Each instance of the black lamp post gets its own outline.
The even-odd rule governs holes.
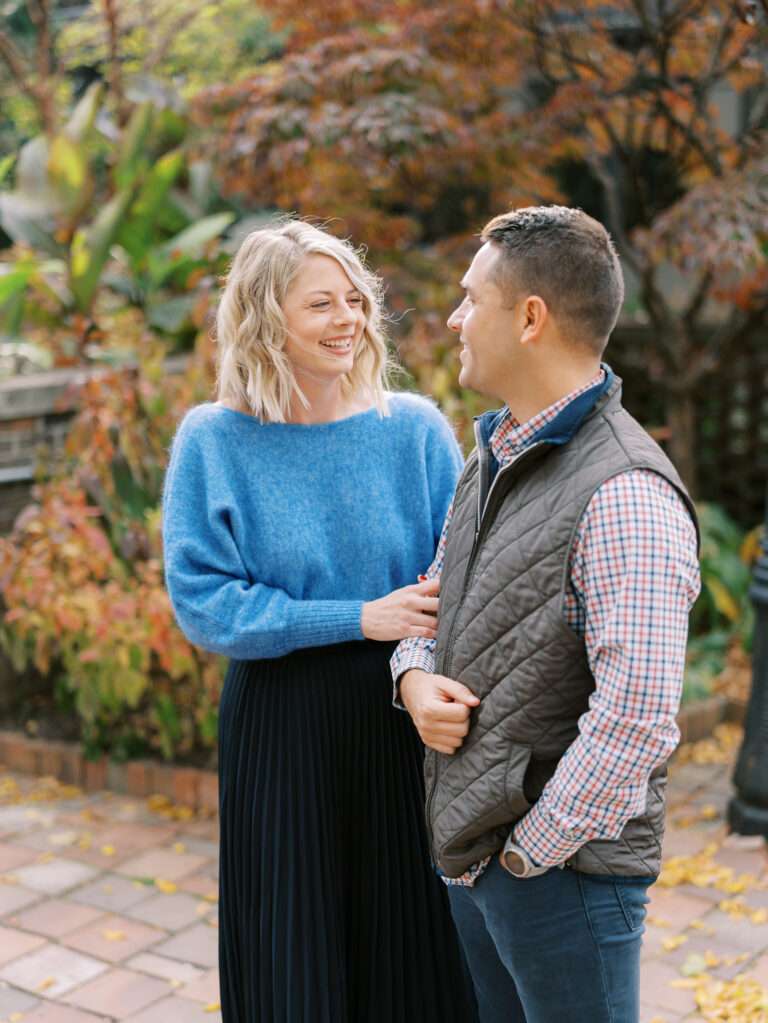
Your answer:
[[[756,611],[753,651],[753,681],[746,717],[744,738],[734,774],[735,795],[729,803],[728,812],[729,825],[734,832],[744,835],[762,835],[768,838],[768,509],[767,505],[765,530],[762,538],[761,551],[756,563],[753,583],[750,592]]]

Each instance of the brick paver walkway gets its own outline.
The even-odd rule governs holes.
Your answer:
[[[218,1007],[216,904],[216,822],[180,818],[159,800],[151,805],[114,794],[82,795],[48,781],[0,773],[0,1023],[92,1023],[121,1020],[129,1023],[211,1023],[222,1018]],[[667,886],[654,886],[644,950],[642,1023],[715,1020],[768,1020],[768,998],[757,984],[768,988],[768,862],[763,841],[726,837],[722,816],[730,791],[730,764],[689,762],[672,768],[665,860]],[[707,998],[712,1004],[741,1003],[752,1015],[707,1015]],[[753,1008],[764,997],[764,1011]]]

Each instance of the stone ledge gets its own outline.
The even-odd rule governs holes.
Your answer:
[[[88,793],[107,789],[141,798],[157,794],[165,796],[176,804],[187,807],[196,812],[214,814],[218,812],[218,780],[216,772],[144,759],[117,763],[104,756],[95,761],[86,759],[79,743],[34,739],[14,730],[0,730],[0,763],[7,769],[22,773],[55,777],[62,782],[78,786]]]
[[[107,789],[141,798],[159,794],[196,812],[218,813],[218,780],[216,772],[145,759],[117,763],[104,756],[96,761],[85,759],[80,743],[34,739],[14,730],[0,730],[0,765],[17,772],[55,777],[63,782],[76,785],[89,792]],[[745,704],[729,701],[725,696],[714,696],[683,707],[677,718],[683,742],[694,742],[711,735],[715,726],[724,721],[743,722],[746,709]]]

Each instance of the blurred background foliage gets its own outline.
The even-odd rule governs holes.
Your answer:
[[[220,664],[190,647],[175,626],[163,588],[158,505],[168,443],[183,409],[211,394],[211,315],[229,258],[246,232],[281,211],[312,217],[362,244],[387,283],[392,337],[412,385],[436,397],[464,437],[484,399],[458,388],[456,350],[445,323],[482,224],[497,211],[534,202],[576,203],[607,224],[618,244],[629,286],[622,325],[641,332],[642,343],[614,347],[619,366],[654,398],[652,422],[693,491],[699,491],[697,448],[702,386],[712,387],[765,323],[768,300],[766,5],[722,0],[616,0],[474,0],[426,3],[415,0],[271,0],[258,7],[244,1],[98,0],[89,5],[43,0],[5,0],[0,38],[0,375],[69,366],[90,368],[65,454],[42,465],[34,501],[0,545],[0,588],[7,611],[0,638],[19,670],[31,664],[52,678],[60,708],[78,714],[88,749],[125,757],[153,750],[167,757],[203,756],[214,747]],[[747,593],[757,534],[713,504],[702,504],[704,589],[693,616],[686,698],[701,697],[731,659],[747,654],[751,623]],[[759,401],[765,402],[766,380],[753,373]]]

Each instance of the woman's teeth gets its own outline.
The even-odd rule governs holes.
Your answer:
[[[345,339],[341,340],[332,340],[320,342],[323,346],[335,349],[347,349],[351,347],[351,339]]]

